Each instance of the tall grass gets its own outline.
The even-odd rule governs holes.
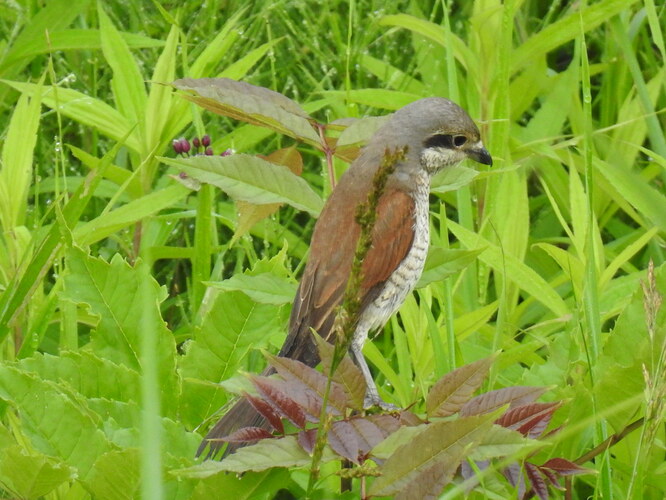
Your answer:
[[[241,2],[150,2],[57,0],[0,5],[0,151],[0,492],[0,498],[151,498],[213,498],[222,489],[240,497],[271,497],[282,487],[302,497],[308,476],[304,469],[256,471],[239,478],[190,469],[205,425],[245,382],[235,374],[264,367],[258,348],[276,349],[284,338],[291,297],[308,248],[313,218],[287,205],[240,234],[237,204],[226,194],[208,185],[196,191],[178,181],[179,172],[157,159],[173,155],[171,140],[210,134],[214,150],[266,155],[294,142],[285,137],[203,111],[164,85],[180,77],[228,77],[271,88],[296,100],[319,121],[386,114],[419,97],[438,95],[455,99],[478,121],[495,166],[460,180],[458,190],[434,189],[431,210],[433,251],[452,263],[445,274],[422,285],[365,351],[384,399],[402,406],[422,402],[433,382],[448,371],[501,350],[485,390],[518,385],[551,386],[546,398],[567,401],[551,425],[564,427],[538,457],[563,456],[575,460],[632,425],[638,429],[585,465],[599,474],[577,477],[567,493],[573,498],[664,498],[663,408],[665,311],[658,298],[666,293],[664,238],[666,234],[666,184],[664,6],[652,0],[602,0],[583,3],[481,0],[470,2],[425,1]],[[301,143],[305,180],[324,198],[331,190],[322,155]],[[504,482],[487,480],[470,495],[476,498],[509,498],[517,495]],[[336,477],[323,474],[317,487],[330,497],[339,486]],[[652,283],[645,272],[650,261],[656,266]],[[269,275],[271,287],[255,289]],[[347,166],[336,159],[337,174]]]

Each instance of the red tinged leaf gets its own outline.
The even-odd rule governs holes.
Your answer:
[[[275,436],[265,429],[258,427],[244,427],[234,432],[230,435],[220,439],[222,441],[232,443],[245,443],[258,441],[262,439],[275,438]],[[210,441],[217,441],[215,438]]]
[[[357,433],[354,427],[349,424],[349,422],[342,420],[333,423],[328,434],[328,443],[333,451],[339,455],[358,465],[360,464],[359,457],[359,443],[357,437]]]
[[[452,462],[444,465],[436,464],[420,473],[418,477],[413,480],[411,484],[406,485],[394,498],[394,500],[412,500],[416,499],[423,500],[437,500],[442,490],[447,483],[450,482],[457,469],[457,465]]]
[[[510,429],[516,430],[530,437],[538,437],[543,431],[552,417],[553,412],[562,405],[560,401],[553,403],[533,403],[510,409],[494,423]]]
[[[541,474],[537,466],[536,466],[525,461],[524,465],[527,477],[531,485],[534,492],[539,498],[541,500],[549,500],[548,488],[547,484]]]
[[[540,468],[546,468],[551,470],[562,476],[567,476],[574,475],[595,473],[596,471],[581,466],[563,458],[552,458],[543,464]]]
[[[488,392],[480,395],[473,398],[462,407],[460,411],[460,416],[468,416],[489,413],[509,404],[511,408],[529,403],[533,401],[546,392],[547,388],[542,387],[520,386],[509,387]]]
[[[317,429],[309,429],[304,431],[300,431],[297,436],[297,442],[308,454],[312,454],[316,441]]]
[[[327,382],[326,376],[314,369],[297,360],[283,357],[274,356],[267,354],[268,360],[282,378],[288,382],[296,391],[292,393],[292,397],[296,399],[295,395],[298,393],[310,393],[317,396],[318,400],[322,402]],[[343,389],[338,384],[332,383],[329,395],[329,411],[335,415],[343,415],[349,405],[349,399]]]
[[[272,406],[261,399],[244,392],[244,396],[257,411],[261,415],[265,418],[272,428],[281,434],[284,434],[284,427],[281,418],[275,411]]]
[[[481,385],[487,374],[494,359],[494,355],[461,367],[445,375],[429,391],[426,401],[426,408],[428,416],[444,417],[457,413]]]
[[[304,428],[306,420],[306,415],[300,406],[280,388],[275,382],[281,382],[269,379],[265,377],[255,376],[250,376],[249,378],[255,386],[262,397],[269,404],[280,414],[292,422],[297,427]]]
[[[366,383],[362,373],[349,356],[345,356],[342,360],[334,374],[332,379],[343,388],[348,398],[348,404],[351,408],[359,411],[363,409],[364,400],[366,389]],[[320,337],[319,335],[314,334],[313,336],[319,352],[324,375],[328,375],[330,368],[334,351],[334,346]]]
[[[399,428],[398,420],[389,415],[376,415],[368,417],[354,417],[348,420],[349,425],[353,428],[356,433],[356,437],[360,456],[366,456],[375,446],[381,442],[393,432]]]
[[[539,467],[540,472],[547,478],[553,487],[564,492],[565,488],[560,485],[558,475],[550,469],[542,467]]]
[[[526,487],[525,478],[521,466],[517,463],[512,463],[503,470],[502,472],[512,486],[517,487],[517,498],[523,498],[526,492]]]

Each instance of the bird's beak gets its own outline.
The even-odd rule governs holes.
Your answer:
[[[492,166],[493,162],[490,154],[479,141],[478,146],[473,147],[468,150],[468,156],[479,163],[487,165]]]

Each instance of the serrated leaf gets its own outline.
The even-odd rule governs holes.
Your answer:
[[[549,500],[548,488],[546,483],[538,468],[529,462],[525,462],[524,465],[527,477],[534,493],[538,496],[540,500]]]
[[[349,398],[348,404],[351,408],[362,411],[364,402],[367,383],[360,370],[349,356],[344,356],[333,376],[332,380],[337,383],[342,387]],[[325,374],[329,374],[334,350],[334,346],[316,334],[312,334],[320,355],[323,372]]]
[[[16,445],[0,449],[0,484],[17,494],[22,498],[39,498],[50,493],[61,484],[73,480],[76,475],[76,471],[65,464],[45,455],[28,451],[22,446]]]
[[[327,379],[323,374],[299,361],[293,359],[266,354],[269,362],[276,370],[287,382],[291,383],[294,390],[292,397],[297,401],[302,397],[307,396],[310,392],[318,398],[321,407],[327,383]],[[344,414],[348,406],[348,399],[343,389],[337,384],[333,382],[331,385],[328,398],[328,410],[336,415]]]
[[[302,407],[284,391],[279,382],[265,377],[255,376],[250,375],[250,379],[264,401],[271,405],[278,413],[289,420],[292,424],[301,429],[305,428],[306,419],[306,415]]]
[[[231,435],[219,439],[222,441],[232,443],[245,443],[257,441],[264,439],[275,438],[269,431],[260,427],[244,427],[235,431]],[[210,439],[211,443],[217,439]]]
[[[253,124],[266,127],[299,140],[305,141],[316,147],[321,147],[319,137],[310,123],[311,119],[296,102],[283,95],[268,89],[225,78],[205,78],[197,79],[185,78],[174,81],[172,85],[178,89],[189,93],[182,95],[187,99],[215,113]]]
[[[311,458],[298,443],[294,436],[287,436],[283,438],[263,440],[254,445],[243,447],[219,462],[213,461],[207,461],[194,467],[174,471],[179,477],[196,478],[204,478],[222,472],[232,472],[241,473],[249,471],[261,471],[277,467],[285,467],[292,468],[305,467],[311,463]]]
[[[426,399],[426,409],[428,416],[444,417],[457,413],[462,407],[471,398],[473,393],[480,387],[486,377],[495,357],[491,356],[461,367],[445,375],[431,388]]]
[[[508,404],[511,408],[529,403],[533,401],[546,392],[547,388],[543,387],[521,386],[514,386],[491,391],[474,397],[461,408],[460,415],[465,416],[478,415],[494,411]]]
[[[552,403],[532,403],[514,408],[510,409],[495,422],[499,425],[519,431],[524,435],[535,438],[541,434],[550,421],[554,412],[561,406],[561,402],[556,402]]]
[[[109,451],[98,458],[94,466],[89,483],[89,487],[95,498],[100,500],[105,499],[131,500],[138,496],[140,488],[140,461],[139,450],[134,448]]]
[[[284,427],[281,418],[275,411],[272,406],[261,399],[253,396],[248,393],[244,393],[243,395],[257,411],[261,415],[265,418],[268,423],[280,434],[284,434]]]
[[[359,459],[359,444],[356,431],[347,421],[335,421],[331,426],[327,435],[327,441],[332,450],[341,456],[356,464],[360,464]]]
[[[451,467],[457,468],[461,459],[469,453],[482,439],[484,433],[491,427],[494,414],[475,417],[462,418],[452,421],[440,421],[428,425],[410,441],[399,448],[387,459],[382,469],[383,475],[376,480],[370,488],[369,495],[388,495],[395,494],[407,488],[420,478],[422,473],[427,476],[431,468],[437,465],[446,471]]]
[[[552,458],[543,464],[540,468],[546,468],[551,470],[560,475],[565,476],[583,474],[593,474],[598,472],[596,470],[583,467],[566,459],[560,458]]]
[[[98,416],[93,414],[82,399],[70,394],[68,390],[52,382],[40,380],[37,375],[24,373],[18,368],[0,364],[0,398],[9,402],[18,410],[25,431],[35,448],[47,455],[59,457],[75,469],[78,476],[85,480],[88,476],[95,461],[99,455],[111,449],[111,445],[103,433],[98,427]]]
[[[287,167],[276,165],[251,155],[236,154],[225,157],[215,156],[204,156],[185,158],[161,158],[162,161],[185,172],[192,177],[202,182],[214,185],[221,189],[237,200],[242,200],[256,204],[277,203],[286,203],[300,210],[304,210],[315,216],[321,211],[324,202],[319,195],[315,193],[305,180],[293,174]]]
[[[176,351],[174,337],[166,327],[160,315],[159,304],[165,297],[165,290],[146,274],[135,268],[130,267],[118,254],[108,263],[101,259],[92,257],[76,246],[67,251],[67,269],[63,297],[79,304],[86,304],[93,315],[97,316],[98,322],[91,336],[91,346],[97,355],[119,364],[123,364],[134,370],[140,370],[140,361],[142,357],[142,326],[137,317],[151,322],[157,336],[157,345],[151,346],[157,357],[164,408],[172,408],[169,401],[176,386]],[[150,292],[152,307],[146,310],[144,306],[143,290]]]
[[[206,285],[218,289],[230,291],[240,291],[258,303],[266,304],[281,305],[291,303],[296,293],[297,285],[288,279],[280,277],[272,273],[262,273],[253,276],[242,274],[236,274],[225,280],[218,282],[205,282]]]

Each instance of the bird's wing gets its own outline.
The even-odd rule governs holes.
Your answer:
[[[329,341],[337,308],[341,301],[348,281],[360,229],[354,218],[355,207],[346,207],[323,214],[330,224],[319,225],[328,229],[326,233],[315,231],[311,247],[311,259],[305,269],[293,306],[288,337],[279,355],[298,359],[313,367],[319,360],[311,335],[311,328]],[[412,198],[402,190],[391,189],[384,193],[378,204],[376,221],[373,231],[373,243],[363,263],[363,277],[361,285],[361,301],[364,306],[376,297],[383,284],[408,253],[414,238],[414,203]]]

